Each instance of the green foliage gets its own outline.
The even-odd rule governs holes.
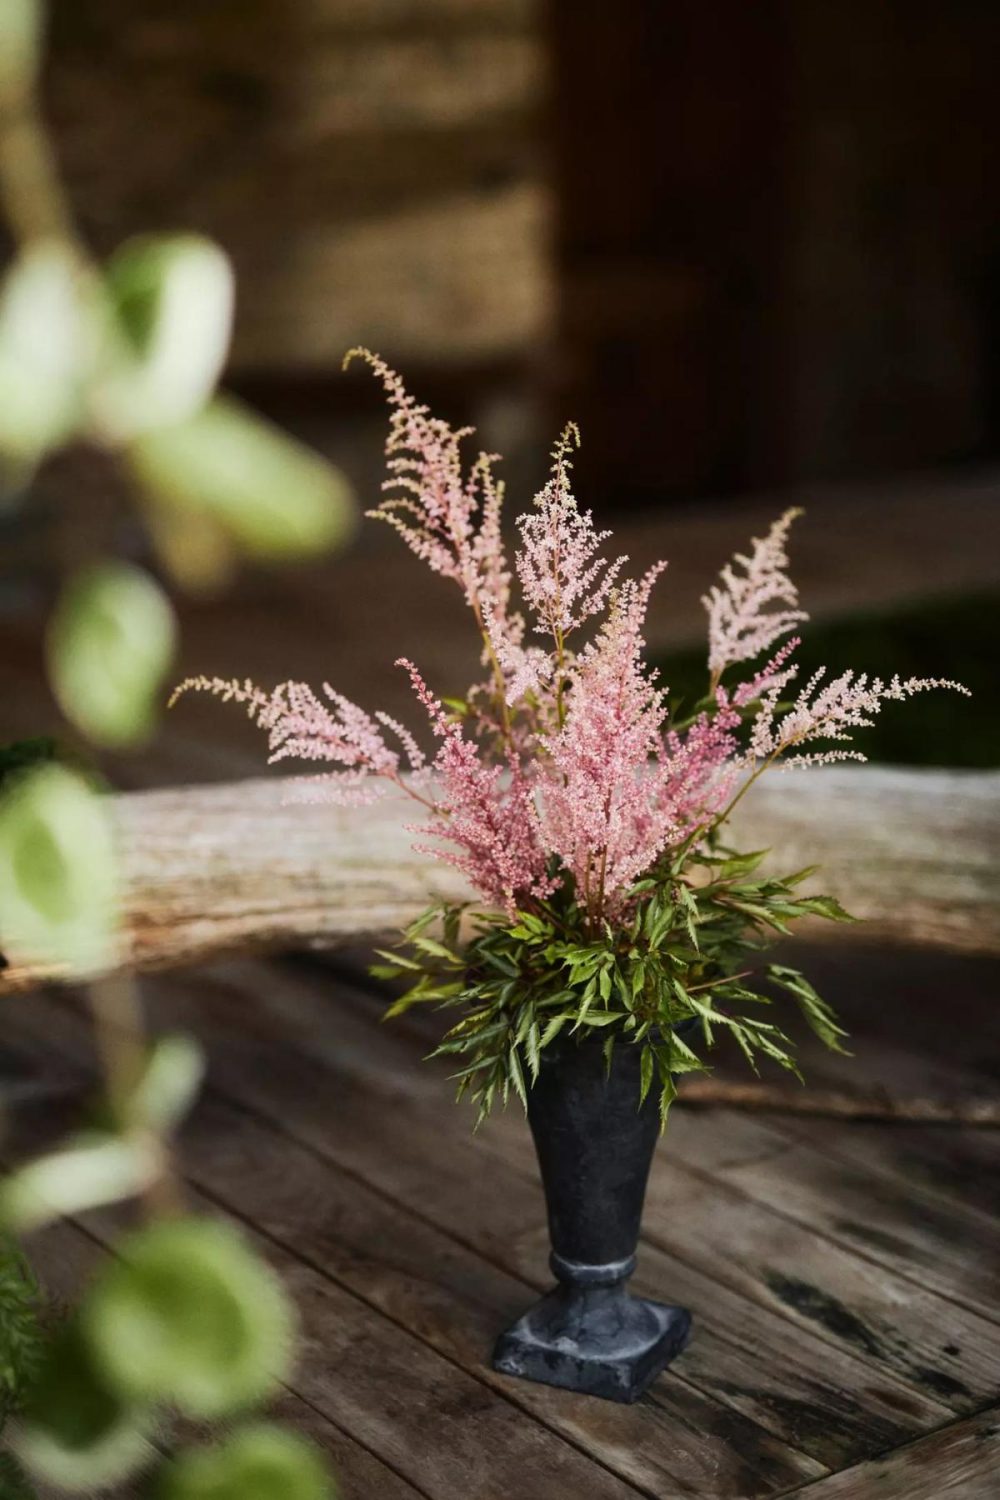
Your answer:
[[[155,1179],[160,1163],[152,1140],[137,1134],[130,1138],[111,1133],[91,1132],[10,1173],[0,1186],[0,1215],[5,1226],[20,1233],[30,1233],[64,1216],[124,1200],[144,1190]]]
[[[230,547],[251,558],[292,558],[314,553],[344,539],[352,513],[347,490],[339,475],[309,450],[232,399],[219,397],[187,420],[140,435],[131,446],[127,457],[154,507],[151,516],[156,535],[183,572],[185,539],[194,523],[201,546],[215,547],[222,557]]]
[[[117,562],[101,564],[77,574],[66,587],[50,622],[47,645],[49,677],[64,713],[93,743],[120,748],[146,739],[154,726],[162,685],[174,655],[176,631],[173,611],[165,594],[148,574],[133,565]]]
[[[123,1400],[107,1384],[77,1320],[67,1323],[51,1342],[38,1378],[32,1388],[17,1438],[18,1453],[35,1476],[67,1491],[85,1491],[124,1480],[149,1460],[148,1437],[152,1413]]]
[[[623,919],[595,933],[586,931],[584,912],[568,892],[509,922],[501,917],[475,914],[473,937],[464,945],[459,936],[464,907],[436,907],[425,913],[372,971],[379,979],[405,979],[409,986],[387,1011],[391,1017],[423,1002],[463,1011],[434,1054],[456,1058],[459,1097],[469,1092],[483,1119],[497,1101],[506,1104],[512,1092],[525,1104],[544,1052],[557,1039],[600,1035],[609,1065],[615,1044],[641,1046],[642,1098],[655,1085],[664,1124],[675,1093],[675,1075],[708,1067],[704,1054],[721,1035],[729,1035],[754,1069],[763,1057],[798,1075],[792,1040],[779,1025],[757,1013],[772,1004],[771,988],[791,996],[808,1025],[826,1045],[839,1051],[844,1034],[830,1008],[796,969],[776,964],[752,965],[756,954],[806,914],[843,922],[851,919],[831,897],[798,894],[811,869],[781,878],[759,873],[765,851],[743,854],[723,851],[685,855],[635,884]],[[428,934],[438,924],[441,938]]]
[[[128,241],[112,257],[106,268],[105,283],[113,314],[113,323],[119,334],[118,356],[100,394],[101,418],[121,436],[182,421],[198,412],[210,399],[223,369],[230,341],[234,296],[233,272],[227,256],[217,245],[199,235],[144,235]]]
[[[88,353],[88,329],[85,305],[80,294],[80,266],[70,248],[45,242],[24,248],[0,289],[0,451],[16,470],[30,469],[44,454],[68,440],[83,420],[84,386]]]
[[[79,774],[51,762],[11,780],[0,801],[0,932],[4,948],[27,959],[61,965],[81,976],[105,968],[113,957],[117,933],[118,873],[113,834],[104,802]]]
[[[156,1493],[158,1500],[334,1500],[334,1488],[314,1447],[292,1434],[270,1425],[261,1424],[236,1432],[214,1447],[189,1451],[163,1470]]]
[[[0,1429],[8,1417],[22,1408],[27,1393],[41,1366],[45,1343],[41,1320],[41,1294],[36,1280],[20,1250],[9,1236],[0,1236]]]
[[[121,1246],[121,1259],[106,1270],[85,1303],[81,1317],[97,1363],[109,1386],[124,1400],[167,1402],[191,1417],[206,1419],[228,1415],[266,1396],[287,1370],[291,1348],[292,1312],[277,1280],[235,1231],[222,1224],[195,1218],[158,1223],[137,1233]]]
[[[12,742],[0,747],[0,788],[11,778],[16,776],[28,769],[40,766],[58,758],[58,752],[55,740],[47,736],[38,736]]]
[[[0,1451],[0,1497],[4,1500],[38,1500],[37,1495],[21,1466],[12,1454]]]

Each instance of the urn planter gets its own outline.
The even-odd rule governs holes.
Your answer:
[[[634,1402],[686,1345],[692,1321],[688,1311],[630,1295],[625,1286],[633,1271],[647,1180],[659,1129],[657,1090],[652,1089],[640,1107],[640,1047],[627,1043],[616,1045],[608,1073],[600,1039],[561,1038],[542,1053],[539,1077],[528,1095],[528,1112],[546,1199],[555,1287],[498,1339],[492,1360],[499,1372],[622,1402]]]

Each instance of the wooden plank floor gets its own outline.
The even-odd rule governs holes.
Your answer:
[[[690,1348],[635,1407],[625,1408],[496,1376],[487,1363],[491,1340],[547,1283],[544,1211],[525,1123],[513,1110],[473,1136],[469,1111],[454,1106],[442,1070],[425,1062],[427,1022],[380,1025],[381,998],[346,968],[292,960],[236,963],[142,982],[152,1026],[190,1029],[210,1053],[209,1083],[180,1143],[192,1205],[239,1220],[282,1275],[301,1309],[302,1359],[277,1409],[330,1452],[345,1500],[508,1500],[625,1500],[635,1496],[732,1500],[801,1493],[814,1500],[984,1499],[999,1494],[1000,1452],[1000,1133],[948,1127],[879,1126],[677,1108],[653,1170],[637,1282],[642,1291],[690,1306],[696,1329]],[[1000,1057],[995,963],[933,956],[836,954],[811,955],[855,1030],[854,1078],[952,1090],[995,1085]],[[4,1070],[52,1088],[55,1098],[14,1111],[19,1150],[58,1130],[93,1073],[92,1036],[75,996],[55,991],[5,1003]],[[41,1270],[57,1295],[70,1297],[119,1228],[114,1214],[61,1226],[35,1240]],[[845,1062],[810,1056],[816,1080],[844,1082]],[[940,1014],[944,986],[950,995],[947,1025]]]

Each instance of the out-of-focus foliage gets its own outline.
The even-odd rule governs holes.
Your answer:
[[[270,1425],[260,1424],[236,1432],[214,1447],[190,1451],[164,1470],[156,1500],[335,1500],[334,1489],[314,1450],[294,1435]]]
[[[121,1258],[107,1268],[87,1299],[82,1316],[91,1349],[108,1384],[124,1401],[165,1403],[198,1420],[230,1416],[265,1397],[289,1370],[293,1316],[278,1281],[235,1231],[223,1224],[191,1218],[155,1224],[132,1236],[121,1248]]]
[[[119,870],[106,803],[81,773],[55,761],[48,741],[14,746],[0,756],[0,937],[4,953],[88,978],[106,1066],[110,1121],[12,1172],[0,1185],[0,1227],[23,1233],[66,1215],[141,1196],[153,1222],[115,1247],[120,1251],[43,1351],[35,1291],[19,1257],[0,1239],[0,1416],[21,1405],[17,1456],[0,1453],[0,1500],[32,1500],[28,1476],[67,1492],[103,1488],[161,1462],[149,1436],[177,1411],[203,1420],[249,1408],[270,1394],[291,1359],[293,1318],[286,1296],[266,1265],[232,1229],[178,1214],[180,1194],[172,1165],[171,1136],[197,1095],[204,1065],[195,1044],[174,1036],[146,1051],[128,982],[98,978],[118,961]],[[234,300],[233,270],[223,249],[192,233],[133,239],[101,266],[80,241],[63,194],[35,96],[44,10],[39,0],[0,0],[0,201],[16,250],[0,289],[0,499],[29,497],[32,472],[68,443],[96,444],[121,465],[164,569],[182,584],[201,586],[224,580],[239,559],[282,560],[321,551],[345,534],[352,507],[345,481],[324,459],[216,390],[229,348]],[[90,744],[118,748],[137,744],[150,732],[176,640],[172,605],[152,574],[135,565],[91,556],[65,584],[47,634],[47,665],[54,692],[67,718]],[[163,1493],[179,1500],[326,1500],[332,1494],[322,1458],[306,1444],[275,1429],[251,1428],[216,1447],[176,1459],[163,1479]]]
[[[17,1454],[40,1480],[71,1492],[84,1492],[125,1479],[154,1455],[147,1443],[153,1415],[121,1400],[104,1381],[77,1319],[66,1324],[51,1341],[40,1373],[30,1394],[17,1436]]]
[[[88,356],[87,323],[81,293],[80,267],[70,248],[59,244],[41,243],[24,249],[9,272],[0,291],[0,452],[16,475],[70,439],[83,420],[85,368]]]
[[[100,394],[101,416],[112,430],[124,435],[182,421],[197,412],[210,398],[222,372],[230,342],[235,291],[233,272],[227,256],[210,240],[194,235],[140,237],[125,244],[108,262],[105,280],[119,342],[115,364]]]
[[[129,461],[155,510],[153,528],[175,573],[196,584],[202,581],[196,546],[205,547],[207,556],[228,564],[237,553],[257,559],[306,557],[344,538],[351,513],[345,484],[323,460],[233,399],[219,397],[181,423],[148,431],[136,439],[129,450]]]
[[[119,748],[145,739],[155,725],[163,682],[174,657],[176,630],[173,612],[163,591],[146,572],[129,564],[110,561],[77,574],[67,585],[49,625],[47,654],[50,681],[64,713],[92,742]]]
[[[5,950],[19,957],[61,967],[81,977],[109,967],[116,955],[118,916],[118,874],[112,827],[103,801],[79,774],[52,762],[16,778],[0,802],[0,924]]]
[[[43,1357],[44,1339],[39,1318],[41,1295],[37,1282],[24,1256],[9,1235],[0,1233],[0,1429],[9,1416],[21,1409],[28,1389],[37,1375]]]

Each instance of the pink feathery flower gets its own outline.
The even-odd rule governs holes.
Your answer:
[[[702,713],[682,734],[670,730],[665,736],[657,761],[650,771],[652,807],[657,820],[668,829],[668,844],[682,843],[698,830],[707,828],[728,801],[734,789],[739,771],[738,743],[732,731],[741,723],[741,715],[730,707],[720,690],[715,714]]]
[[[481,452],[465,474],[461,451],[462,440],[473,435],[473,427],[455,429],[414,400],[399,377],[379,356],[364,348],[356,348],[345,357],[345,366],[355,355],[364,359],[381,379],[391,408],[389,435],[386,444],[388,479],[382,484],[389,497],[367,515],[390,524],[417,555],[435,571],[457,581],[480,620],[488,610],[502,620],[507,615],[511,579],[501,532],[503,486],[492,471],[497,456]]]
[[[781,756],[785,765],[817,765],[849,760],[866,760],[860,751],[833,748],[811,752],[799,752],[797,747],[818,740],[850,743],[856,729],[870,727],[886,701],[902,701],[920,692],[945,687],[970,697],[968,688],[952,680],[893,677],[890,682],[850,670],[825,683],[826,668],[819,668],[799,692],[790,709],[779,717],[777,710],[779,695],[793,673],[790,669],[777,675],[761,695],[761,707],[752,725],[749,753],[750,762],[769,761]]]
[[[584,650],[573,669],[568,710],[563,728],[546,742],[549,764],[540,777],[539,829],[545,848],[557,854],[574,876],[580,899],[599,913],[612,908],[626,887],[654,860],[671,834],[668,826],[652,815],[648,767],[660,746],[660,728],[664,714],[663,693],[642,663],[642,628],[652,584],[664,567],[661,563],[639,583],[629,580],[616,592],[610,616],[593,643]]]
[[[348,768],[343,772],[305,778],[291,790],[297,800],[330,801],[350,805],[374,801],[378,795],[377,784],[368,778],[380,777],[399,782],[401,755],[386,742],[384,730],[389,730],[401,742],[410,771],[422,772],[426,761],[410,733],[386,714],[369,715],[325,683],[322,689],[332,708],[320,700],[307,684],[288,680],[267,693],[248,680],[196,677],[186,679],[172,694],[171,704],[184,692],[198,691],[245,705],[249,718],[267,732],[270,764],[285,759],[328,763]]]
[[[489,903],[503,908],[511,917],[524,901],[550,894],[556,883],[547,877],[545,855],[536,830],[532,790],[517,766],[483,763],[478,747],[464,736],[459,725],[449,720],[440,701],[432,694],[414,664],[402,657],[397,663],[407,669],[415,692],[427,711],[440,747],[432,765],[435,806],[441,821],[412,827],[411,832],[429,835],[447,845],[414,845],[419,852],[426,852],[461,871]]]
[[[504,679],[504,691],[507,704],[512,706],[529,694],[541,695],[554,676],[556,665],[551,653],[534,646],[525,646],[523,642],[523,621],[520,616],[501,618],[491,612],[485,616],[484,621],[489,639]]]
[[[603,611],[626,557],[612,561],[600,555],[600,549],[612,533],[596,531],[591,512],[580,512],[569,485],[570,464],[567,456],[571,442],[580,443],[576,427],[570,423],[555,447],[551,477],[535,499],[535,509],[517,520],[522,544],[514,559],[524,598],[537,619],[536,631],[547,634],[559,641],[580,625]]]
[[[709,667],[715,684],[727,666],[757,657],[796,624],[809,618],[798,606],[798,591],[788,576],[787,538],[792,523],[802,512],[797,508],[789,508],[772,526],[766,537],[753,539],[750,555],[737,554],[721,571],[720,580],[702,600],[709,617]],[[782,609],[773,609],[774,604],[787,606]]]

